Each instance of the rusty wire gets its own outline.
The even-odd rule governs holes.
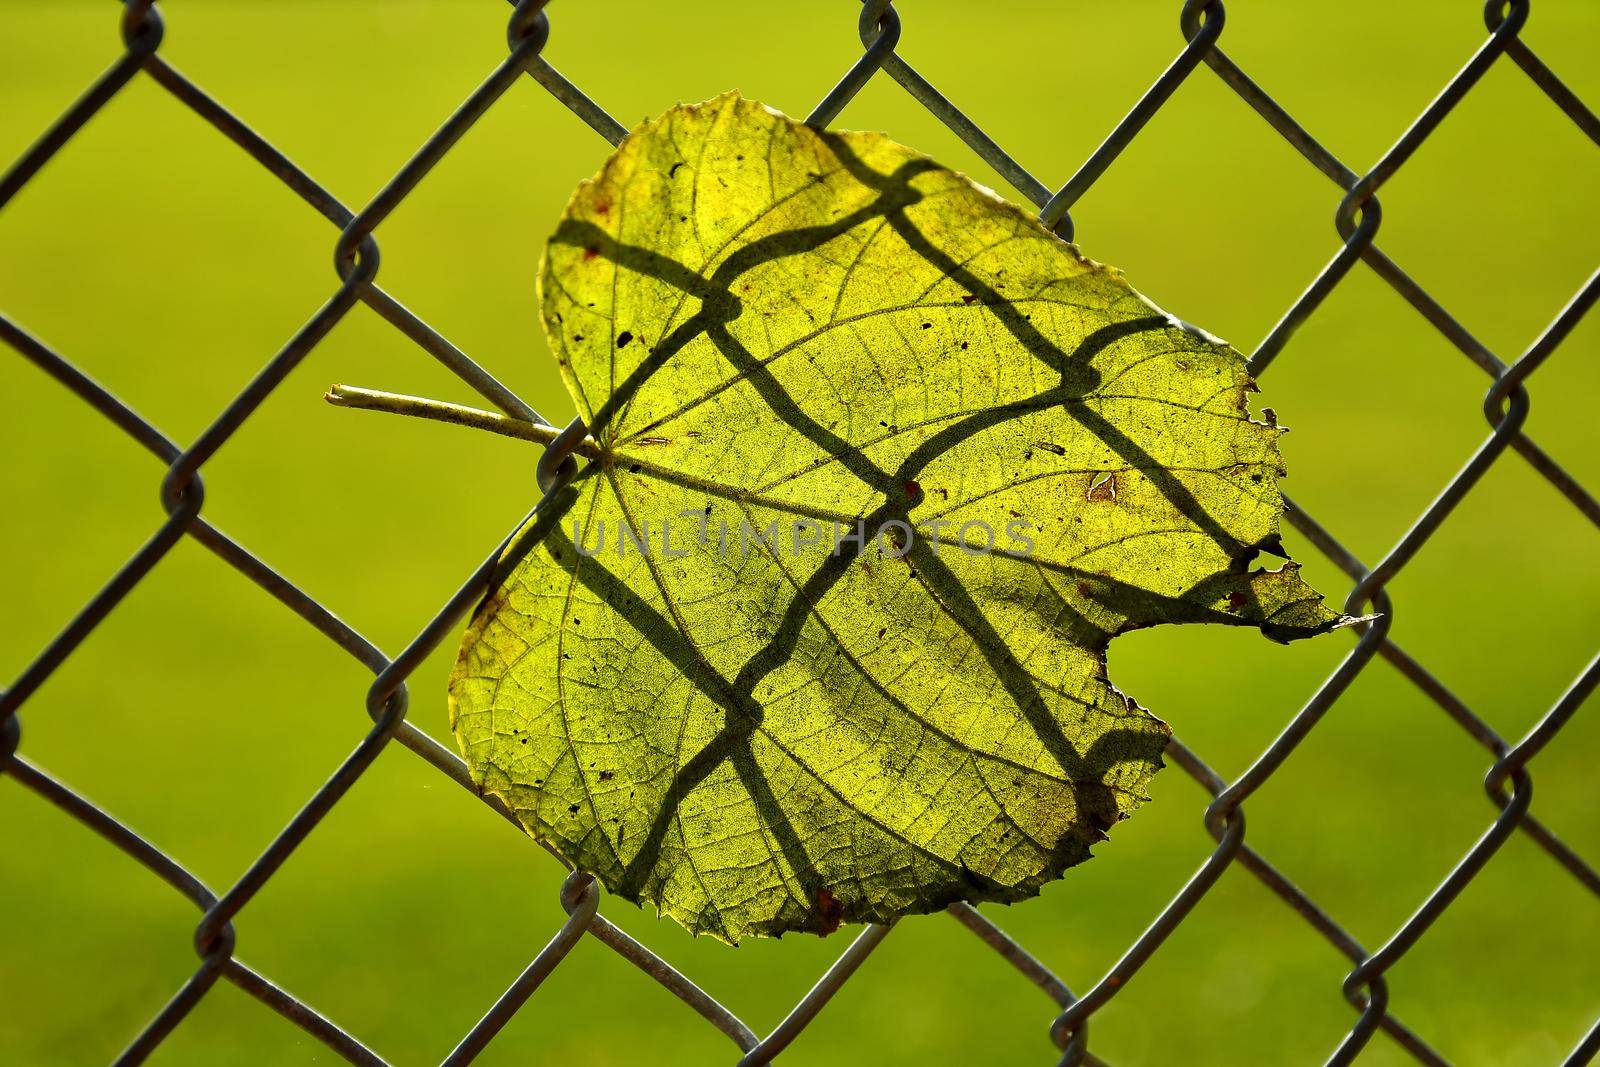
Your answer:
[[[141,1063],[223,978],[354,1064],[386,1063],[357,1038],[238,959],[234,919],[393,740],[469,790],[473,785],[462,761],[407,721],[407,677],[458,625],[480,595],[501,549],[490,551],[404,649],[391,658],[204,517],[201,468],[353,306],[364,303],[502,411],[521,420],[546,421],[493,376],[378,285],[379,252],[375,231],[473,124],[526,74],[613,145],[627,131],[541,56],[551,29],[543,0],[515,1],[507,29],[508,53],[368,204],[354,212],[159,54],[165,24],[153,0],[123,0],[122,54],[0,179],[0,210],[96,113],[142,72],[231,141],[335,226],[336,285],[327,300],[188,446],[180,446],[24,328],[0,315],[0,339],[122,430],[166,466],[160,491],[167,518],[0,696],[0,772],[66,812],[190,900],[201,914],[193,938],[200,965],[118,1057],[117,1064]],[[1354,582],[1345,609],[1380,616],[1357,629],[1358,643],[1243,775],[1229,783],[1175,737],[1168,754],[1213,797],[1202,818],[1217,847],[1116,964],[1083,994],[1075,994],[1040,961],[973,907],[956,903],[948,912],[1054,1002],[1060,1011],[1049,1028],[1064,1065],[1103,1063],[1087,1049],[1091,1016],[1119,994],[1231,865],[1249,871],[1351,962],[1342,990],[1357,1018],[1327,1062],[1350,1064],[1380,1029],[1417,1063],[1448,1062],[1390,1010],[1387,976],[1513,833],[1523,833],[1598,897],[1600,873],[1531,814],[1531,764],[1600,683],[1600,656],[1590,662],[1526,738],[1509,743],[1388,636],[1396,609],[1386,589],[1493,464],[1513,449],[1598,527],[1600,503],[1524,432],[1528,381],[1600,297],[1598,271],[1517,359],[1505,362],[1484,346],[1374,243],[1382,215],[1377,195],[1495,62],[1513,63],[1593,142],[1600,146],[1600,120],[1520,39],[1532,0],[1489,0],[1482,45],[1374,166],[1359,174],[1335,157],[1219,48],[1226,13],[1220,0],[1187,0],[1180,13],[1183,48],[1075,174],[1055,191],[1041,183],[901,56],[902,22],[890,0],[864,0],[858,26],[864,52],[807,118],[817,126],[829,125],[879,71],[899,84],[1039,209],[1041,221],[1066,238],[1074,232],[1070,211],[1184,81],[1206,66],[1342,193],[1334,215],[1338,250],[1250,356],[1252,372],[1265,374],[1299,327],[1359,261],[1366,264],[1491,380],[1482,404],[1490,429],[1481,445],[1389,553],[1370,566],[1347,551],[1323,525],[1289,502],[1288,520]],[[369,669],[375,675],[364,699],[372,724],[354,749],[230,888],[219,895],[130,828],[19,754],[21,706],[173,546],[191,536]],[[1495,813],[1481,836],[1385,944],[1371,952],[1246,841],[1243,803],[1273,775],[1363,670],[1379,656],[1393,665],[1485,750],[1492,761],[1483,783]],[[444,1061],[452,1066],[472,1062],[583,937],[591,935],[668,989],[735,1044],[740,1067],[768,1063],[795,1040],[892,929],[866,927],[777,1027],[763,1038],[669,963],[603,917],[599,885],[572,871],[560,889],[566,922]],[[541,502],[572,479],[578,423],[549,447],[538,465]],[[1564,1062],[1586,1064],[1600,1051],[1599,1020]],[[481,798],[504,818],[516,820],[492,798]]]

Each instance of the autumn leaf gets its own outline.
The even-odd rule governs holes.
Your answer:
[[[1158,623],[1246,623],[1281,641],[1319,633],[1349,621],[1323,604],[1292,565],[1251,571],[1254,556],[1279,544],[1279,429],[1249,418],[1250,379],[1238,352],[1163,313],[1122,279],[972,181],[877,133],[822,133],[733,93],[644,122],[572,199],[548,248],[539,284],[545,330],[589,434],[588,464],[515,538],[496,585],[471,622],[449,690],[453,726],[477,782],[507,803],[528,830],[624,899],[653,905],[692,931],[726,939],[892,919],[962,901],[1017,901],[1062,874],[1145,799],[1170,730],[1107,680],[1104,654],[1113,635]]]

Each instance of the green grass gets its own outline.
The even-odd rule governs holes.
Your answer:
[[[146,78],[122,93],[0,216],[0,307],[181,441],[189,441],[334,290],[333,228]],[[232,883],[367,729],[364,670],[195,543],[182,543],[24,707],[24,752],[223,890]],[[462,791],[398,747],[385,754],[237,920],[239,955],[399,1064],[437,1062],[560,924],[557,865]],[[534,498],[533,450],[516,442],[324,406],[320,391],[333,380],[472,402],[467,390],[375,315],[358,308],[206,466],[206,515],[391,653],[402,647]],[[163,53],[354,207],[365,202],[503,55],[504,5],[482,0],[171,0]],[[1335,189],[1202,68],[1073,212],[1084,251],[1121,267],[1159,303],[1250,350],[1336,248]],[[1593,270],[1600,157],[1524,75],[1501,61],[1384,191],[1381,245],[1503,359],[1517,355]],[[1251,841],[1371,949],[1390,935],[1489,823],[1484,752],[1390,667],[1377,663],[1249,805]],[[1389,548],[1488,432],[1479,408],[1488,380],[1364,267],[1299,332],[1262,385],[1286,425],[1291,495],[1370,563]],[[193,909],[132,861],[13,783],[0,783],[1,1061],[49,1066],[107,1061],[193,970]],[[383,285],[558,423],[570,414],[537,325],[532,279],[543,241],[573,185],[599,167],[606,145],[530,81],[515,87],[380,229]],[[1495,467],[1393,586],[1396,639],[1508,738],[1528,729],[1587,661],[1600,618],[1596,531],[1514,455]],[[1600,977],[1600,906],[1548,857],[1518,835],[1390,976],[1392,1008],[1454,1063],[1555,1063],[1594,1020]],[[1093,1026],[1093,1047],[1116,1064],[1311,1063],[1326,1055],[1355,1017],[1338,992],[1348,963],[1249,875],[1233,869]],[[1181,45],[1175,3],[987,5],[906,2],[903,53],[1047,184],[1065,180]],[[12,679],[161,520],[159,464],[31,366],[2,359],[0,677]],[[555,3],[548,57],[624,123],[732,87],[794,113],[807,111],[857,54],[854,4],[687,5]],[[1376,159],[1484,37],[1474,3],[1317,5],[1235,0],[1222,41],[1234,58],[1352,168]],[[1050,1063],[1050,1003],[947,917],[907,920],[782,1060],[790,1064]],[[1112,674],[1227,776],[1244,770],[1351,645],[1345,634],[1284,649],[1248,633],[1187,628],[1134,634],[1113,647]],[[1202,792],[1175,767],[1156,779],[1155,801],[1041,899],[990,913],[1080,991],[1096,980],[1208,854]],[[490,1048],[484,1064],[727,1063],[732,1045],[592,940],[578,948]],[[0,157],[13,159],[117,52],[116,10],[107,0],[9,0],[0,15]],[[845,944],[794,938],[727,949],[612,900],[605,912],[765,1032]],[[157,1063],[300,1063],[332,1057],[275,1014],[223,983],[161,1049]],[[1600,317],[1591,316],[1533,381],[1529,433],[1589,486],[1600,487],[1593,427]],[[1535,763],[1536,812],[1590,860],[1600,860],[1593,766],[1600,733],[1591,705]],[[1590,104],[1600,103],[1600,17],[1581,0],[1537,4],[1525,37]],[[1004,190],[969,151],[885,77],[845,110],[841,126],[882,129]],[[449,743],[442,697],[453,641],[411,683],[411,722]],[[1349,584],[1291,535],[1315,582],[1341,595]],[[1362,1062],[1402,1062],[1382,1036]]]

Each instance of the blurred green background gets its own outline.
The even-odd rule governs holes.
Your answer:
[[[0,215],[0,307],[182,442],[194,436],[334,289],[332,228],[218,134],[141,76]],[[195,543],[183,542],[25,707],[23,753],[133,826],[223,891],[366,731],[364,670]],[[237,920],[239,954],[398,1064],[437,1063],[560,924],[555,862],[410,753],[392,747]],[[513,441],[323,405],[320,392],[334,380],[475,403],[475,397],[377,316],[358,307],[206,467],[206,515],[391,653],[402,647],[534,498],[534,450]],[[354,207],[364,203],[504,54],[505,5],[482,0],[170,0],[164,54]],[[1202,67],[1075,209],[1079,243],[1174,312],[1251,350],[1335,249],[1336,190]],[[1600,246],[1600,156],[1517,68],[1502,60],[1385,190],[1381,245],[1502,358],[1513,359],[1584,281]],[[1492,819],[1479,782],[1491,759],[1419,692],[1378,662],[1249,805],[1249,839],[1371,949],[1383,943]],[[1382,556],[1487,433],[1479,405],[1488,380],[1366,269],[1357,267],[1265,377],[1263,398],[1288,426],[1289,493],[1370,563]],[[193,970],[193,909],[133,862],[14,783],[0,781],[0,1062],[47,1065],[108,1061]],[[1513,455],[1498,464],[1393,586],[1396,639],[1508,738],[1526,731],[1585,664],[1600,626],[1596,530]],[[560,424],[570,413],[535,318],[532,279],[543,241],[575,182],[598,169],[607,145],[527,80],[508,94],[380,230],[383,285]],[[1392,1008],[1454,1063],[1556,1063],[1600,1012],[1600,902],[1519,834],[1391,974]],[[902,53],[1047,184],[1066,180],[1181,46],[1176,2],[906,2]],[[1094,1025],[1092,1047],[1116,1064],[1319,1063],[1355,1017],[1338,992],[1347,962],[1249,875],[1233,869]],[[14,354],[1,360],[0,677],[16,675],[161,520],[156,462]],[[858,55],[854,4],[628,3],[554,3],[549,59],[624,123],[730,88],[803,115]],[[1374,161],[1485,37],[1476,2],[1313,4],[1231,0],[1222,45],[1351,167]],[[951,919],[905,921],[782,1060],[790,1064],[1052,1063],[1050,1002]],[[1282,648],[1247,632],[1186,628],[1131,634],[1112,649],[1112,675],[1227,777],[1245,769],[1352,644],[1348,634]],[[1201,789],[1174,767],[1156,779],[1155,801],[1041,899],[989,913],[1080,991],[1100,976],[1209,853]],[[489,1048],[484,1064],[731,1063],[731,1044],[592,939],[582,944]],[[0,158],[13,159],[118,52],[117,11],[107,0],[5,0],[0,6]],[[814,981],[849,936],[722,946],[612,900],[605,911],[765,1033]],[[224,982],[159,1051],[168,1064],[329,1062],[333,1055]],[[1533,381],[1529,433],[1592,488],[1600,488],[1594,431],[1600,316],[1591,316]],[[1600,861],[1599,726],[1591,704],[1535,763],[1535,811],[1591,861]],[[1539,2],[1524,37],[1592,105],[1600,102],[1600,12],[1587,0]],[[881,76],[842,114],[840,126],[883,130],[1014,195],[896,85]],[[443,696],[453,639],[414,678],[411,721],[449,744]],[[1315,583],[1340,598],[1349,584],[1291,533]],[[1381,1034],[1362,1062],[1402,1062]]]

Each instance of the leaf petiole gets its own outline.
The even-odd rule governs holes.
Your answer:
[[[323,398],[334,406],[386,412],[479,429],[504,436],[546,444],[551,443],[561,431],[559,427],[524,420],[493,412],[431,399],[334,383]],[[592,460],[599,455],[599,446],[587,436],[573,451]]]

